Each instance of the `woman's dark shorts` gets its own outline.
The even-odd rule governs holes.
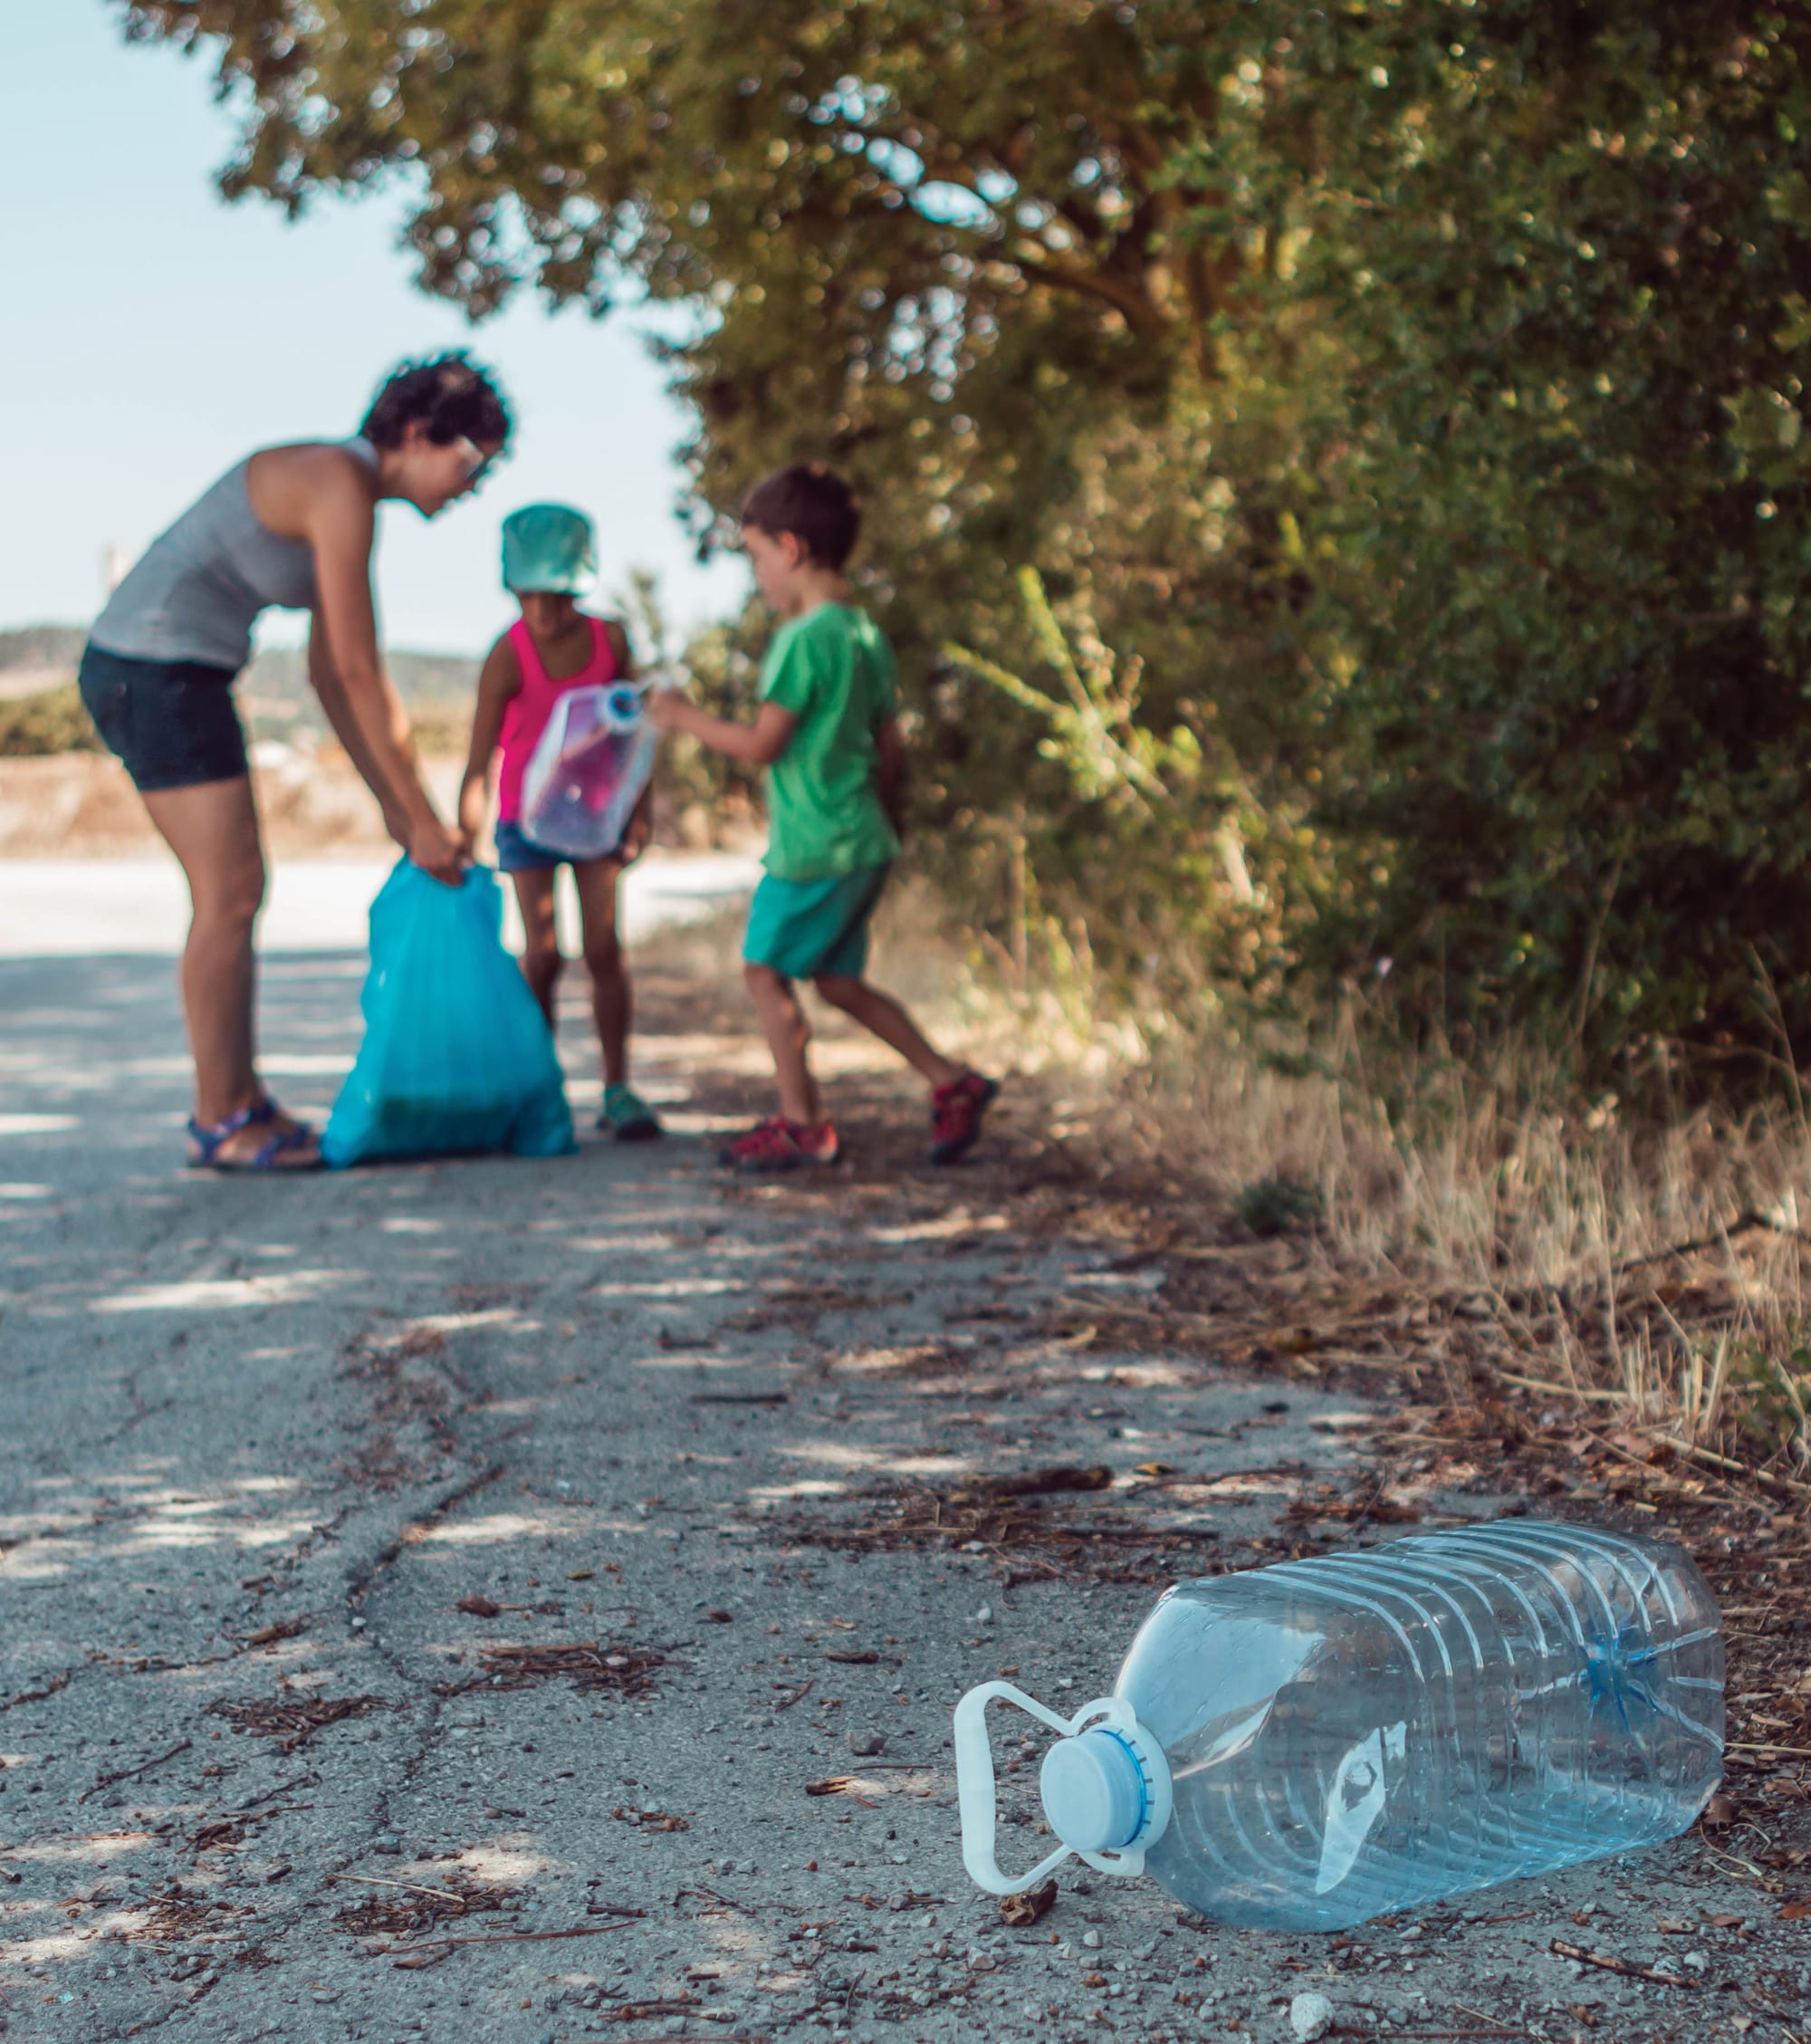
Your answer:
[[[78,677],[81,696],[103,742],[120,758],[139,792],[155,792],[242,777],[248,772],[244,736],[231,695],[235,671],[203,663],[152,661],[114,654],[90,642],[84,650]]]

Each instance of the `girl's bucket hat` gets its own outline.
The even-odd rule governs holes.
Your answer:
[[[583,596],[594,588],[597,578],[595,531],[590,518],[574,507],[552,503],[528,505],[506,516],[502,525],[502,565],[503,584],[512,593],[545,592]]]

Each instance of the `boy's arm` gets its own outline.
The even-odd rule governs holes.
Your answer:
[[[484,823],[490,764],[497,745],[504,710],[521,688],[520,666],[507,635],[495,641],[482,668],[467,760],[459,792],[457,819],[464,848],[468,853]]]
[[[799,722],[793,713],[771,701],[762,703],[752,725],[713,716],[672,689],[652,690],[644,700],[644,715],[658,729],[685,733],[710,749],[754,766],[770,766],[785,753]]]
[[[887,715],[878,725],[876,734],[877,753],[876,787],[881,804],[903,845],[905,836],[905,801],[908,777],[907,756],[896,716]]]

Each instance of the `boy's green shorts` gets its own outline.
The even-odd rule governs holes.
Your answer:
[[[752,902],[743,948],[745,960],[764,964],[791,979],[808,979],[823,974],[858,977],[867,966],[869,923],[891,867],[884,863],[824,880],[792,881],[768,874],[762,878]]]

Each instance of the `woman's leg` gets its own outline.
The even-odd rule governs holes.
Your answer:
[[[591,982],[594,1013],[601,1051],[604,1080],[607,1087],[627,1084],[627,1045],[632,1021],[632,993],[617,928],[617,884],[622,867],[612,858],[576,864],[573,869],[580,907],[584,956]]]
[[[255,1074],[254,1014],[254,931],[264,892],[265,870],[250,778],[242,777],[144,794],[151,820],[181,864],[191,894],[192,921],[180,967],[180,987],[196,1076],[196,1117],[203,1124],[216,1125],[264,1098]],[[270,1142],[271,1124],[244,1128],[220,1147],[224,1161],[252,1155]],[[311,1143],[283,1155],[284,1166],[316,1161]],[[282,1117],[274,1126],[280,1130],[294,1125]]]
[[[522,970],[551,1029],[555,1026],[555,990],[562,962],[558,942],[555,901],[556,868],[520,870],[511,874],[526,936]]]

